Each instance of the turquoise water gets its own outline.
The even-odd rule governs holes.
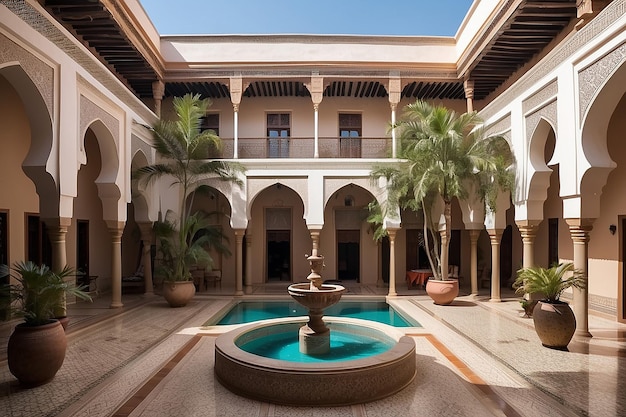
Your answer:
[[[337,362],[361,359],[382,353],[390,349],[394,343],[390,341],[384,341],[366,336],[347,333],[336,330],[331,330],[330,343],[330,352],[326,354],[313,356],[304,354],[299,351],[299,341],[297,333],[283,333],[257,338],[238,346],[244,351],[267,358],[296,362],[312,363],[325,362]]]
[[[237,304],[216,324],[222,325],[248,323],[260,320],[288,317],[307,316],[307,309],[294,301],[244,301]],[[324,310],[324,316],[333,316],[355,318],[374,321],[397,327],[421,327],[418,322],[406,320],[384,301],[342,301]]]

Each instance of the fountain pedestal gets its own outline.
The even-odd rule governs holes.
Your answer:
[[[299,349],[301,353],[312,355],[320,355],[330,352],[330,331],[322,320],[324,308],[328,307],[338,302],[346,288],[339,285],[323,285],[320,273],[323,266],[323,256],[319,256],[315,247],[312,255],[307,257],[311,266],[311,273],[307,278],[310,283],[294,284],[288,287],[288,293],[299,303],[308,308],[309,322],[299,330]]]

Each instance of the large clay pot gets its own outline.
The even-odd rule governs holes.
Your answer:
[[[186,306],[188,302],[192,299],[196,291],[193,281],[179,281],[175,282],[164,282],[163,287],[163,295],[165,299],[171,307],[181,307]]]
[[[60,322],[55,320],[48,324],[37,326],[27,326],[23,323],[16,326],[8,341],[7,352],[7,359],[10,372],[25,386],[36,386],[44,384],[52,380],[63,363],[67,346],[67,342],[64,330]]]
[[[550,303],[539,301],[535,307],[532,315],[536,331],[543,345],[547,347],[558,348],[562,349],[566,348],[572,338],[576,328],[576,321],[573,312],[568,304],[564,302],[554,303]]]
[[[426,288],[426,292],[433,300],[435,304],[442,305],[450,304],[459,294],[459,287],[457,279],[444,280],[436,280],[431,278],[427,281]]]

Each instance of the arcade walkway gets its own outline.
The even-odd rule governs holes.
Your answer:
[[[8,371],[5,354],[6,340],[15,322],[0,324],[0,409],[5,416],[228,416],[356,416],[360,417],[451,416],[572,416],[576,415],[607,416],[626,415],[626,326],[592,316],[589,321],[593,339],[574,339],[567,352],[543,348],[532,328],[532,321],[522,317],[517,297],[505,298],[503,303],[490,303],[486,297],[459,297],[450,307],[435,306],[422,290],[405,290],[392,303],[416,318],[424,327],[406,329],[416,342],[418,376],[409,387],[387,399],[349,407],[321,408],[296,408],[262,403],[237,396],[222,387],[213,376],[213,349],[216,331],[200,334],[197,328],[232,301],[233,296],[200,294],[186,308],[170,309],[161,297],[124,296],[124,309],[109,310],[107,295],[101,296],[92,303],[81,303],[70,306],[69,346],[64,365],[51,383],[33,389],[23,390]],[[266,285],[247,298],[264,298],[284,293],[284,288]],[[349,288],[348,297],[379,297],[380,288]]]

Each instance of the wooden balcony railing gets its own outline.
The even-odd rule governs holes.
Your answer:
[[[314,158],[314,138],[293,137],[289,138],[238,138],[238,159],[285,158]],[[356,138],[324,137],[319,139],[319,158],[390,158],[391,138]],[[222,138],[223,147],[220,152],[216,151],[210,153],[210,158],[219,158],[230,159],[234,158],[234,138]]]

